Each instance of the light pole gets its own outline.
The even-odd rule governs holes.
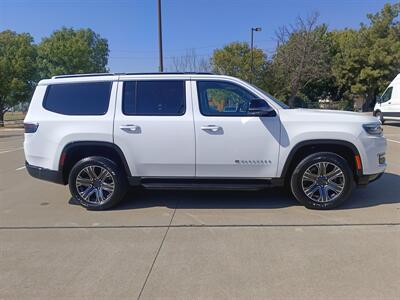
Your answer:
[[[163,72],[163,59],[162,34],[162,28],[161,9],[161,0],[158,0],[158,30],[159,48],[159,71],[162,72]]]
[[[252,27],[251,30],[251,59],[250,64],[251,70],[250,83],[252,83],[253,76],[254,74],[253,61],[254,57],[253,52],[253,44],[254,40],[253,35],[255,31],[258,32],[262,30],[262,28],[260,27]]]

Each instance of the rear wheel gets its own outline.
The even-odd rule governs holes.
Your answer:
[[[96,156],[85,158],[77,162],[70,172],[69,179],[69,186],[72,196],[83,206],[91,210],[102,210],[110,208],[120,202],[126,193],[127,185],[124,175],[115,163],[111,160],[104,157]]]
[[[302,160],[295,169],[291,177],[291,190],[298,201],[308,208],[315,209],[328,209],[336,207],[345,201],[351,193],[354,186],[354,182],[351,169],[345,159],[335,153],[325,152],[321,152],[310,155]]]

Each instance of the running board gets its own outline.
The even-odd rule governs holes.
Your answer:
[[[271,179],[257,179],[253,180],[245,179],[189,179],[156,178],[142,178],[140,181],[140,185],[148,189],[161,189],[165,190],[168,189],[191,190],[201,190],[199,189],[208,190],[250,190],[252,191],[264,189],[275,185]]]

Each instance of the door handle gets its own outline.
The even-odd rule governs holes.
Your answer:
[[[391,102],[388,102],[388,104],[391,104]]]
[[[129,133],[141,133],[141,129],[140,126],[139,126],[132,124],[128,124],[124,125],[121,125],[120,128],[122,130]]]
[[[218,131],[222,129],[222,127],[215,125],[208,125],[206,126],[202,126],[201,129],[205,131],[217,132]]]

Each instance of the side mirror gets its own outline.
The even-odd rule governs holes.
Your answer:
[[[249,102],[248,114],[254,116],[267,116],[271,117],[276,116],[276,113],[274,109],[270,106],[268,104],[265,100],[261,99],[254,99]]]
[[[381,103],[382,101],[382,100],[381,96],[377,95],[379,96],[376,96],[376,103]]]

